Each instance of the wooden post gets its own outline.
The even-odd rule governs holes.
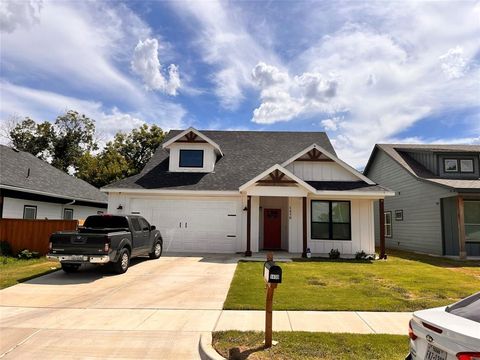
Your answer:
[[[385,252],[385,218],[384,203],[384,199],[379,199],[379,205],[380,235],[380,259],[384,259],[386,255]]]
[[[247,196],[247,248],[245,254],[245,256],[249,257],[252,256],[251,245],[251,196]]]
[[[459,249],[459,255],[460,259],[466,259],[467,255],[466,253],[465,242],[465,231],[464,208],[464,200],[462,196],[458,196],[457,199],[457,219],[458,227]]]
[[[266,304],[265,327],[265,348],[269,348],[272,347],[273,319],[273,298],[274,290],[278,284],[272,283],[267,283],[266,300]],[[267,261],[273,261],[273,253],[269,252],[267,255]]]
[[[305,258],[307,257],[307,198],[303,196],[302,201],[302,215],[303,235],[303,246],[302,257]]]

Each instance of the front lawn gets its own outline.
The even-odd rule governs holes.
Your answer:
[[[21,260],[11,257],[0,257],[0,289],[2,289],[16,284],[20,282],[25,281],[34,277],[42,275],[60,268],[59,262],[48,260],[45,257],[37,259]]]
[[[397,251],[388,251],[389,256],[387,261],[362,262],[358,261],[302,260],[280,264],[283,270],[283,283],[278,286],[274,298],[274,310],[328,310],[391,311],[410,311],[449,304],[478,291],[480,287],[480,262],[464,262]],[[265,309],[265,286],[262,274],[263,262],[239,262],[223,309]]]
[[[267,350],[263,348],[264,333],[258,332],[225,331],[226,332],[213,332],[213,347],[225,358],[234,360],[247,359],[287,359],[291,360],[300,359],[304,360],[313,359],[335,360],[344,359],[369,360],[373,359],[382,360],[403,360],[408,352],[408,337],[397,335],[320,333],[302,332],[273,332],[273,339],[280,343]]]

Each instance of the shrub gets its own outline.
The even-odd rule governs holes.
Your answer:
[[[340,251],[337,249],[331,249],[331,251],[329,253],[329,258],[332,259],[339,259],[340,257]]]
[[[0,255],[3,256],[11,256],[13,255],[13,251],[9,242],[5,240],[1,240],[3,241],[0,241]]]
[[[355,259],[357,260],[361,260],[366,259],[367,255],[363,250],[358,252],[355,255]]]
[[[23,249],[25,250],[20,251],[17,256],[18,258],[23,260],[34,259],[39,258],[40,256],[39,252],[31,251],[27,249]]]

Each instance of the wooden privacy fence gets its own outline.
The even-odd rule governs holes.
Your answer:
[[[57,231],[77,230],[78,220],[36,220],[14,219],[0,219],[0,240],[7,240],[11,246],[14,253],[15,254],[24,249],[26,249],[39,252],[41,255],[45,255],[48,251],[50,235]]]

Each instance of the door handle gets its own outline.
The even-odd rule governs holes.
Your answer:
[[[180,229],[182,226],[181,225],[182,223],[180,221],[179,225]]]
[[[189,223],[185,222],[185,228],[188,228],[188,224]]]

